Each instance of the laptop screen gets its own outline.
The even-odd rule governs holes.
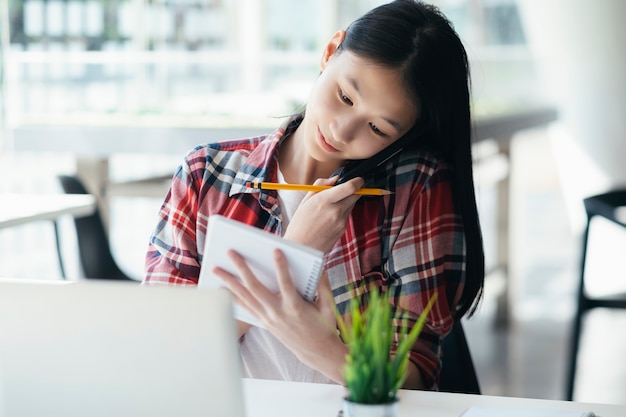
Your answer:
[[[0,416],[13,417],[61,416],[66,417],[103,416],[244,416],[242,390],[236,327],[232,314],[232,300],[225,290],[199,290],[190,288],[141,286],[133,283],[103,282],[98,281],[61,285],[22,283],[0,283]]]

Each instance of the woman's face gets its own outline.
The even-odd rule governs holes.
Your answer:
[[[392,144],[410,130],[417,120],[418,110],[404,85],[400,71],[383,67],[348,51],[334,51],[322,60],[322,72],[314,86],[308,100],[304,124],[307,148],[309,155],[320,162],[340,162],[350,159],[367,159]]]

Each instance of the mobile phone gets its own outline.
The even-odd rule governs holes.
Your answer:
[[[338,180],[337,179],[336,185],[346,182],[353,178],[361,176],[377,169],[389,160],[403,151],[403,149],[416,139],[414,135],[407,134],[380,152],[367,159],[356,161],[347,166],[345,172],[343,172]]]

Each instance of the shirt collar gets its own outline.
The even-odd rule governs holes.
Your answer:
[[[247,182],[277,182],[278,174],[278,150],[281,142],[292,134],[300,124],[303,118],[302,113],[291,117],[264,139],[250,154],[241,168],[236,175],[230,191],[230,196],[241,193],[255,193],[262,191],[261,195],[261,199],[267,198],[267,191],[255,189],[245,187]]]

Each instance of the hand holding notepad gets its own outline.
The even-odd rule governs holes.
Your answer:
[[[259,281],[265,285],[269,290],[275,293],[279,291],[276,279],[273,251],[277,248],[281,250],[286,257],[292,279],[297,290],[308,301],[314,300],[324,264],[324,254],[320,251],[298,243],[287,240],[252,226],[218,215],[212,215],[209,219],[206,239],[198,286],[200,288],[212,288],[224,286],[223,282],[211,272],[216,265],[236,276],[240,275],[228,257],[227,252],[231,249],[242,255]],[[262,327],[249,313],[239,306],[235,305],[234,318]]]

